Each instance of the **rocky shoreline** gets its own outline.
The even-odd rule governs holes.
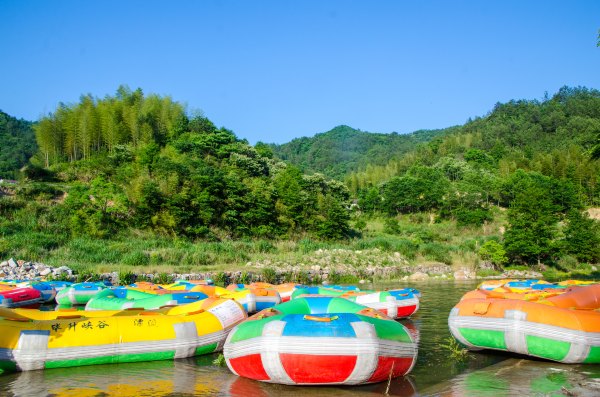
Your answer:
[[[317,250],[315,254],[316,261],[306,264],[302,263],[294,265],[268,261],[247,263],[244,270],[219,272],[211,271],[195,273],[175,273],[167,274],[168,278],[191,280],[212,279],[227,283],[262,281],[269,281],[278,283],[290,280],[306,283],[337,283],[337,280],[351,277],[362,283],[378,280],[394,280],[414,282],[432,280],[470,280],[478,278],[474,269],[464,268],[454,269],[447,264],[435,262],[415,265],[411,265],[396,252],[384,260],[385,265],[371,262],[349,264],[347,250]],[[42,263],[11,259],[0,262],[0,280],[47,280],[84,281],[81,275],[67,266],[53,267]],[[526,271],[510,270],[498,275],[484,278],[543,278],[541,273],[532,270]],[[118,272],[98,274],[100,279],[120,285]],[[135,273],[135,277],[150,281],[160,278],[158,273]]]

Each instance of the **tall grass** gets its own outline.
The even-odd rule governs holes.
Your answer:
[[[486,239],[500,236],[498,223],[477,227],[465,228],[448,221],[434,222],[426,213],[421,216],[411,215],[397,217],[398,228],[392,230],[393,234],[385,233],[384,219],[369,219],[361,237],[338,242],[322,241],[304,235],[285,240],[247,239],[243,240],[195,241],[158,235],[138,230],[125,231],[108,239],[98,239],[80,236],[72,236],[60,226],[52,223],[53,215],[44,213],[40,205],[8,200],[0,198],[0,260],[11,257],[42,262],[55,266],[65,265],[84,273],[113,271],[143,273],[165,273],[211,272],[221,277],[226,271],[243,270],[243,279],[258,262],[264,263],[260,267],[269,279],[274,278],[280,263],[298,266],[304,270],[292,272],[288,277],[291,281],[302,282],[309,279],[305,268],[315,263],[315,251],[340,249],[351,251],[381,252],[383,267],[389,263],[385,258],[392,254],[398,253],[412,264],[423,262],[442,262],[456,267],[461,266],[475,267],[478,261],[477,251]],[[348,263],[360,277],[360,269],[370,265],[357,255],[357,263]],[[346,281],[341,274],[330,274],[330,281]]]

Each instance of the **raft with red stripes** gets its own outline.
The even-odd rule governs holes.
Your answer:
[[[377,311],[341,298],[320,296],[294,299],[258,313],[234,328],[229,335],[224,346],[224,356],[231,371],[240,376],[265,382],[295,385],[323,385],[328,384],[353,385],[379,382],[407,374],[413,367],[417,354],[417,345],[410,333],[404,326]]]

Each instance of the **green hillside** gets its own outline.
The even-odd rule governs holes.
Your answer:
[[[395,254],[416,262],[433,262],[476,267],[482,259],[498,268],[510,264],[577,270],[589,275],[598,271],[589,264],[600,262],[600,231],[598,222],[588,217],[587,208],[600,205],[600,161],[595,159],[600,135],[600,91],[584,88],[565,88],[543,100],[518,100],[496,105],[488,114],[459,126],[437,131],[422,131],[408,135],[367,133],[342,126],[313,138],[301,138],[281,146],[258,144],[254,148],[225,128],[218,128],[204,116],[189,117],[182,105],[167,97],[119,88],[115,96],[100,98],[84,95],[77,104],[61,106],[34,125],[38,149],[18,186],[5,187],[0,198],[0,255],[61,262],[70,261],[98,266],[102,264],[192,266],[218,263],[238,268],[253,258],[281,264],[308,266],[310,259],[305,256],[322,249],[371,250]],[[345,180],[328,179],[322,173]],[[354,264],[359,271],[363,263]]]
[[[600,134],[600,91],[580,87],[574,88],[563,87],[553,96],[542,100],[520,100],[496,105],[488,115],[471,121],[447,135],[419,145],[399,159],[349,175],[346,180],[351,192],[358,197],[359,208],[366,214],[384,213],[391,217],[407,214],[428,213],[430,219],[454,221],[459,225],[485,225],[496,220],[498,207],[506,213],[506,232],[498,235],[492,245],[502,253],[500,262],[535,264],[574,260],[596,263],[600,258],[598,223],[588,217],[584,209],[600,204],[600,162],[594,159]],[[388,223],[388,230],[399,235],[403,233],[392,218]]]
[[[391,160],[401,158],[403,154],[414,149],[417,144],[429,141],[435,137],[447,134],[453,130],[452,128],[441,130],[423,130],[408,134],[400,134],[396,133],[386,134],[365,132],[345,125],[334,127],[331,131],[318,134],[311,138],[305,137],[295,139],[288,143],[280,145],[270,145],[276,156],[308,173],[318,172],[333,178],[343,179],[350,172],[364,169],[370,165],[383,165]]]
[[[204,116],[188,117],[182,105],[168,98],[120,87],[115,97],[97,98],[87,95],[74,105],[60,105],[55,112],[41,119],[34,128],[40,150],[26,173],[30,180],[50,183],[29,183],[19,187],[16,200],[0,206],[8,220],[15,217],[13,209],[31,205],[32,199],[45,208],[33,229],[50,236],[63,236],[67,239],[77,236],[106,237],[137,230],[175,237],[215,239],[249,237],[279,237],[302,233],[322,238],[340,238],[349,234],[348,217],[344,208],[349,197],[346,187],[340,182],[327,180],[319,176],[305,176],[297,169],[273,158],[268,150],[259,151],[227,129],[217,127]],[[19,233],[19,228],[4,228],[5,235]]]
[[[587,204],[591,205],[598,202],[596,183],[599,163],[590,160],[590,154],[600,137],[600,91],[581,87],[575,88],[563,87],[555,95],[544,100],[513,100],[503,104],[498,103],[486,116],[477,118],[455,129],[444,137],[438,137],[426,144],[419,145],[400,159],[393,160],[382,166],[371,166],[367,172],[355,172],[346,179],[353,192],[381,184],[395,176],[402,175],[415,164],[445,168],[450,175],[452,166],[484,169],[498,176],[506,177],[518,170],[533,171],[560,179],[569,179],[578,185]]]
[[[31,156],[37,151],[37,147],[33,130],[32,123],[21,119],[17,119],[1,111],[0,112],[0,179],[16,179],[18,174],[18,170],[26,164]]]

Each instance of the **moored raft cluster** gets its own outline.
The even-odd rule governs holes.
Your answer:
[[[571,280],[554,284],[541,280],[495,280],[482,283],[477,290],[467,292],[451,311],[448,321],[452,335],[471,350],[489,349],[500,350],[566,363],[600,364],[600,284],[596,283]]]
[[[211,280],[178,280],[170,284],[158,284],[142,281],[125,286],[114,286],[108,281],[75,283],[64,281],[12,280],[0,281],[0,369],[22,371],[98,364],[173,359],[223,351],[226,364],[233,373],[250,380],[291,385],[356,385],[379,382],[409,374],[417,360],[419,331],[395,320],[411,316],[419,309],[421,294],[413,288],[373,291],[345,285],[312,286],[287,283],[274,285],[269,283],[231,284],[225,288],[213,285]],[[523,280],[500,279],[484,281],[476,289],[465,294],[451,312],[448,321],[452,335],[471,350],[495,349],[567,363],[600,364],[600,284],[573,280],[557,283],[534,279]],[[54,310],[41,310],[31,307],[50,302],[58,304]]]
[[[106,282],[84,282],[3,280],[0,284],[3,306],[0,310],[0,369],[23,371],[97,364],[182,358],[224,350],[227,366],[237,374],[251,379],[286,384],[358,384],[378,382],[408,373],[416,361],[418,336],[388,316],[407,317],[418,309],[418,291],[411,289],[388,291],[362,291],[356,287],[333,286],[316,291],[309,287],[289,283],[276,285],[266,283],[232,284],[226,288],[210,285],[210,281],[179,280],[172,284],[164,285],[142,282],[116,287]],[[32,307],[47,302],[59,303],[55,310],[40,310]],[[410,310],[398,308],[410,305]],[[248,320],[248,314],[257,313]]]

